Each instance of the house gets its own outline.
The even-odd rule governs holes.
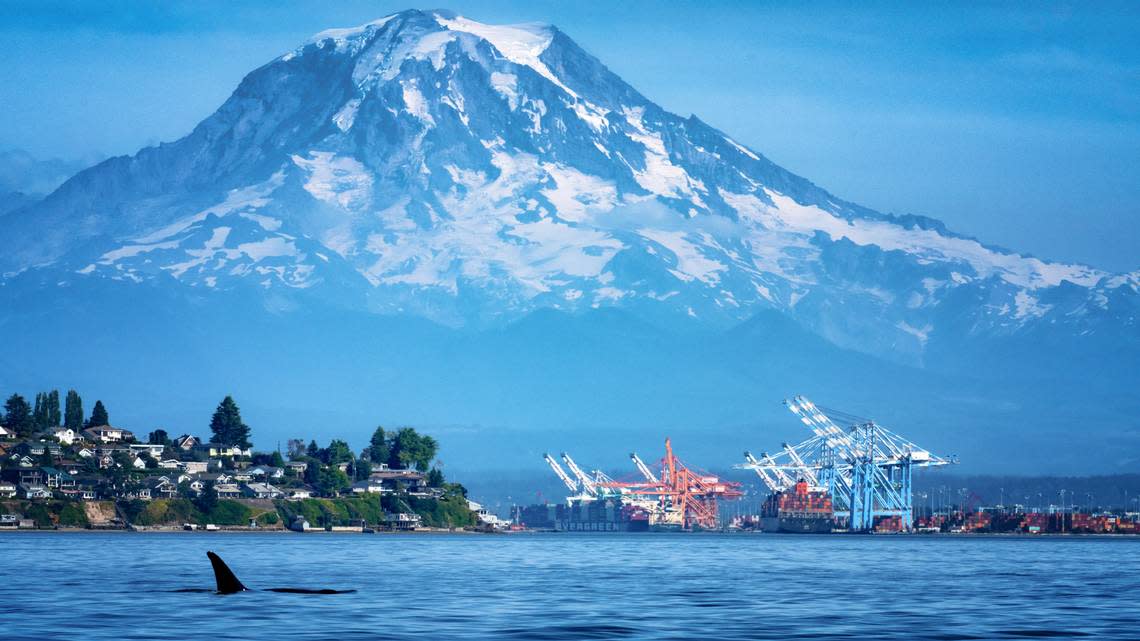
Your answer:
[[[95,449],[88,446],[77,448],[76,452],[77,456],[85,459],[89,459],[95,456]]]
[[[509,526],[509,522],[501,519],[496,515],[489,513],[482,504],[467,499],[468,509],[475,513],[478,520],[481,524],[497,528]]]
[[[220,483],[225,484],[231,483],[234,480],[232,476],[224,472],[220,473],[209,473],[199,474],[197,478],[204,482],[212,482],[216,484]]]
[[[201,443],[198,438],[188,434],[184,434],[174,439],[172,446],[176,449],[184,451],[189,451],[198,447]]]
[[[57,463],[55,467],[62,470],[67,473],[73,475],[77,474],[84,468],[83,464],[75,460],[69,459],[63,459]]]
[[[216,443],[210,442],[199,447],[203,450],[211,457],[225,457],[229,458],[236,457],[247,457],[251,455],[251,449],[244,449],[239,446]]]
[[[81,476],[76,479],[78,491],[82,500],[95,500],[98,495],[98,487],[103,481],[102,477],[92,476]]]
[[[281,498],[285,495],[280,490],[273,486],[266,483],[248,483],[243,486],[243,492],[246,496],[258,499],[276,499]]]
[[[357,494],[371,493],[380,494],[391,490],[386,490],[381,480],[375,480],[370,478],[370,479],[360,481],[353,484],[351,488],[352,493]]]
[[[350,464],[349,462],[341,462],[334,465],[339,471],[347,473],[349,468]]]
[[[43,485],[35,484],[25,484],[21,483],[19,486],[19,494],[22,498],[29,499],[48,499],[52,498],[52,493],[48,488]]]
[[[277,479],[284,478],[285,470],[282,468],[266,465],[253,467],[248,471],[254,478]]]
[[[412,513],[385,513],[385,520],[388,526],[395,530],[413,530],[420,526],[421,518],[418,514]]]
[[[133,440],[133,434],[126,430],[105,425],[86,428],[82,432],[83,437],[90,441],[104,443],[121,442],[127,440]]]
[[[168,478],[164,476],[158,477],[148,477],[143,483],[149,488],[152,497],[169,499],[177,497],[179,492],[178,485]]]
[[[241,491],[238,485],[231,483],[219,483],[214,486],[218,497],[226,499],[239,498],[241,497]]]
[[[131,465],[136,469],[145,469],[146,465],[145,461],[141,457],[132,454]]]
[[[302,475],[306,471],[308,466],[307,462],[301,461],[290,461],[286,463],[286,469],[291,472],[297,475]]]
[[[299,500],[312,498],[313,489],[306,486],[296,488],[291,488],[287,490],[286,498],[289,500]]]
[[[13,450],[17,453],[32,457],[42,457],[47,452],[46,443],[39,441],[27,441],[16,446]]]
[[[182,469],[189,474],[197,474],[206,473],[208,469],[208,463],[203,461],[183,461],[181,464]]]
[[[0,425],[0,439],[11,439],[15,438],[15,433],[12,431]]]
[[[41,467],[31,468],[21,467],[18,471],[18,475],[19,483],[23,485],[45,485],[45,473]]]
[[[10,465],[23,468],[34,467],[37,461],[30,456],[16,453],[9,457],[9,461]]]
[[[17,484],[5,481],[0,481],[0,498],[14,498],[17,493]]]
[[[67,427],[54,428],[50,435],[64,445],[70,445],[76,441],[79,437],[79,433],[74,429]]]
[[[122,498],[133,499],[148,501],[152,499],[151,489],[145,485],[134,489],[127,491],[122,494]]]
[[[162,469],[182,469],[182,462],[177,459],[163,459],[158,461],[158,467]]]
[[[135,443],[128,446],[129,450],[137,455],[141,455],[145,454],[157,460],[160,459],[166,446],[159,444],[143,444]]]
[[[238,470],[240,471],[235,471],[232,475],[233,480],[239,482],[245,483],[249,482],[253,480],[253,475],[246,470]]]
[[[56,468],[47,466],[40,468],[42,475],[42,483],[49,488],[56,489],[61,489],[66,481],[69,487],[74,487],[75,483],[74,479],[68,474]]]
[[[387,488],[394,489],[399,485],[411,491],[415,491],[425,484],[425,475],[417,471],[404,469],[392,469],[382,465],[381,469],[373,471],[370,476],[370,480],[378,480],[384,483]]]

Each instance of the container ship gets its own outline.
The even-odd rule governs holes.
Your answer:
[[[532,529],[575,532],[644,532],[650,530],[650,514],[638,505],[624,504],[619,500],[600,500],[596,501],[573,501],[569,504],[542,504],[516,508],[515,521]]]
[[[831,533],[834,522],[834,513],[831,496],[825,490],[810,487],[806,482],[801,480],[793,486],[792,490],[772,493],[765,501],[761,509],[761,525],[763,530],[770,532],[793,533]]]

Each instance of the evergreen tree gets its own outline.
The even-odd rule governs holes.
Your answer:
[[[64,420],[63,425],[68,428],[77,431],[81,430],[83,426],[83,411],[81,398],[75,390],[68,390],[65,400]]]
[[[274,451],[271,456],[270,464],[275,467],[279,467],[280,468],[285,466],[285,461],[280,452],[278,451]]]
[[[389,449],[385,431],[382,426],[378,426],[375,430],[370,440],[369,451],[369,459],[375,463],[386,463],[389,457]]]
[[[233,446],[238,446],[244,449],[250,448],[250,428],[242,422],[239,408],[231,396],[227,395],[218,406],[212,417],[210,427],[213,436],[212,440],[217,443]]]
[[[372,471],[372,465],[367,459],[359,458],[354,462],[353,471],[354,475],[353,479],[358,481],[368,479]]]
[[[429,486],[435,488],[439,488],[443,486],[445,480],[441,471],[437,468],[434,467],[428,472],[426,480]]]
[[[352,452],[347,443],[342,440],[336,439],[331,441],[329,446],[325,452],[325,462],[329,465],[335,465],[346,462],[351,462],[354,457]]]
[[[35,430],[32,413],[32,409],[24,398],[18,394],[14,394],[5,402],[5,427],[15,433],[17,437],[26,438]]]
[[[87,427],[96,427],[110,425],[108,412],[107,411],[101,400],[97,400],[93,409],[90,417],[87,422]]]
[[[59,392],[58,390],[52,390],[47,396],[47,415],[49,428],[59,427],[62,423]]]
[[[320,449],[315,440],[311,440],[306,450],[306,456],[313,458],[319,458],[320,453]]]
[[[52,398],[51,393],[47,392],[37,393],[34,401],[33,418],[34,429],[41,432],[45,431],[58,424],[52,424]],[[58,394],[56,398],[58,403]]]
[[[164,429],[159,428],[153,431],[148,434],[148,444],[153,444],[168,445],[170,441],[168,434]]]

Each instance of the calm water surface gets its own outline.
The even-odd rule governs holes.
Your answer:
[[[51,533],[0,533],[0,637],[7,639],[424,639],[788,639],[803,638],[988,639],[1044,637],[1140,638],[1140,540],[736,535],[512,535],[506,536]],[[353,594],[318,596],[253,592],[227,596],[173,590],[214,586],[206,550],[218,551],[248,587],[328,587],[359,590]]]

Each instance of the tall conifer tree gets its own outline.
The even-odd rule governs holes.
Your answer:
[[[232,397],[227,395],[217,407],[212,417],[210,427],[213,436],[212,440],[217,443],[232,446],[238,446],[244,449],[250,448],[250,428],[242,422],[240,410]]]
[[[48,428],[54,428],[60,426],[62,422],[60,407],[59,390],[52,390],[47,396],[47,410]]]
[[[101,400],[97,400],[87,423],[88,427],[95,427],[107,425],[110,425],[108,412],[107,411]]]
[[[63,422],[64,426],[73,430],[78,431],[83,428],[83,414],[82,401],[76,390],[69,390],[66,395]]]

